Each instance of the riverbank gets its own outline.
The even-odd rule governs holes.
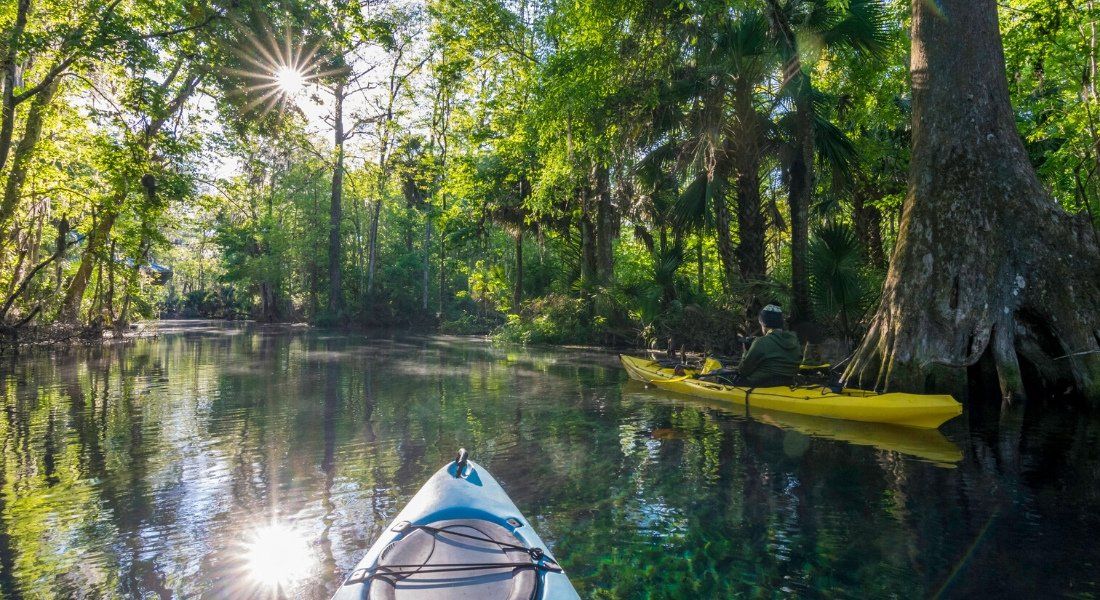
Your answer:
[[[17,352],[22,348],[109,345],[179,333],[194,335],[221,333],[234,326],[259,327],[272,332],[313,330],[355,335],[380,336],[428,336],[439,335],[490,341],[499,344],[523,347],[609,354],[628,353],[668,356],[671,349],[626,343],[625,338],[611,337],[606,344],[577,343],[569,341],[556,342],[539,337],[534,338],[518,337],[500,329],[476,333],[448,331],[433,327],[389,328],[345,326],[323,326],[300,322],[266,322],[251,320],[207,319],[161,319],[134,323],[123,331],[111,329],[57,325],[25,328],[13,344],[9,338],[0,344],[0,354]],[[846,357],[839,340],[827,340],[823,343],[812,345],[806,359],[815,364],[838,362]],[[738,355],[734,353],[722,353],[683,343],[672,348],[674,355],[690,359],[698,359],[705,356],[717,357],[725,362],[736,362]]]
[[[17,352],[22,348],[37,346],[51,346],[100,345],[158,336],[157,320],[149,322],[136,323],[123,330],[82,325],[53,324],[46,326],[26,326],[18,328],[7,327],[0,331],[0,354],[7,352]]]

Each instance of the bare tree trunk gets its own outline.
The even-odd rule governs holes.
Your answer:
[[[523,229],[522,225],[515,234],[515,260],[516,264],[515,277],[512,302],[512,312],[518,314],[523,297]]]
[[[441,316],[444,310],[444,302],[446,283],[446,221],[442,221],[441,226],[441,232],[439,238],[439,290],[438,295],[439,309],[438,311]],[[446,197],[445,193],[441,193],[441,214],[446,216]]]
[[[764,280],[766,275],[765,256],[765,238],[764,221],[761,209],[759,170],[759,159],[753,156],[741,168],[737,178],[737,215],[739,239],[736,249],[736,256],[742,281],[751,286],[745,309],[753,319],[762,306],[762,300],[752,287]]]
[[[116,319],[115,306],[114,302],[115,296],[115,260],[116,242],[112,239],[109,250],[110,259],[108,262],[108,289],[106,302],[108,313],[112,322]]]
[[[886,262],[882,246],[881,225],[881,213],[877,208],[866,204],[867,192],[863,187],[857,185],[853,193],[853,218],[856,234],[864,249],[865,253],[871,264],[878,268],[885,268]]]
[[[594,189],[596,204],[596,240],[595,253],[597,278],[601,281],[609,281],[613,275],[614,260],[612,245],[613,240],[617,233],[618,219],[613,206],[610,185],[608,167],[599,165],[594,172]]]
[[[425,217],[424,236],[423,259],[422,294],[422,310],[427,313],[429,301],[430,275],[431,249],[432,227],[431,211],[425,211]]]
[[[1088,224],[1065,213],[1051,198],[1038,180],[1019,137],[1010,105],[995,0],[941,0],[937,4],[913,0],[911,71],[913,90],[913,144],[908,193],[881,304],[844,377],[849,382],[916,390],[962,384],[968,367],[986,356],[993,364],[1005,399],[1024,395],[1020,356],[1045,380],[1070,380],[1091,398],[1100,398],[1100,250]]]
[[[591,218],[587,213],[587,201],[586,201],[579,222],[579,227],[581,250],[581,278],[586,282],[593,282],[598,280],[598,271],[595,248],[596,244],[596,229]]]
[[[765,245],[765,220],[763,215],[760,188],[760,173],[762,157],[761,140],[764,134],[765,120],[758,112],[753,101],[754,90],[751,82],[738,79],[733,90],[734,115],[738,131],[726,144],[731,161],[737,166],[734,171],[737,199],[736,215],[738,226],[738,243],[735,253],[741,280],[746,287],[745,310],[750,322],[755,322],[757,313],[763,305],[757,289],[766,276]]]
[[[599,272],[597,252],[597,228],[595,216],[596,210],[594,205],[598,202],[597,196],[598,192],[595,185],[595,165],[590,165],[588,181],[581,192],[581,213],[579,221],[581,258],[581,279],[587,283],[599,281]]]
[[[341,264],[342,252],[341,236],[345,133],[343,125],[343,111],[344,89],[342,84],[338,84],[334,92],[334,145],[336,160],[332,176],[330,199],[328,266],[330,287],[329,310],[331,318],[339,320],[344,312],[344,299]]]

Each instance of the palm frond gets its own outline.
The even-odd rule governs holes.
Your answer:
[[[817,153],[821,158],[837,176],[839,181],[847,185],[853,181],[853,175],[858,165],[858,153],[850,138],[830,120],[826,118],[820,113],[814,113],[814,142]]]
[[[709,223],[710,215],[708,208],[708,201],[711,196],[713,187],[709,181],[706,172],[700,172],[695,177],[681,193],[672,206],[670,220],[674,227],[685,229],[696,227],[701,227]]]
[[[810,294],[817,317],[824,320],[837,322],[842,328],[849,329],[854,321],[858,319],[873,300],[874,290],[872,279],[869,275],[861,245],[852,228],[845,224],[835,223],[815,229],[809,244],[808,262],[810,281]],[[844,331],[846,336],[852,331]]]
[[[847,9],[841,18],[825,31],[823,36],[827,45],[845,45],[877,59],[882,58],[889,47],[890,41],[887,26],[887,18],[881,0],[849,0]]]

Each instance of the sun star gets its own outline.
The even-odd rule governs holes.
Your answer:
[[[273,76],[279,88],[285,93],[289,95],[296,95],[306,86],[306,78],[302,72],[290,66],[281,66],[275,72]]]

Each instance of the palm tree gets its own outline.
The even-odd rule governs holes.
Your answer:
[[[765,157],[774,147],[775,132],[759,92],[775,67],[777,57],[765,14],[749,11],[732,13],[724,8],[703,16],[681,31],[685,39],[692,39],[693,58],[690,64],[676,73],[676,78],[666,91],[665,102],[685,107],[674,124],[666,125],[670,135],[668,145],[658,147],[653,153],[668,154],[670,146],[676,148],[677,164],[688,177],[675,209],[679,227],[699,227],[709,204],[712,211],[723,280],[727,293],[743,292],[749,305],[756,305],[754,288],[766,275],[764,244],[765,222],[761,215],[760,172]],[[732,234],[733,219],[737,222],[738,239],[735,246]],[[735,215],[730,212],[730,198],[737,200]]]
[[[808,319],[811,313],[807,265],[809,212],[814,186],[815,129],[814,92],[812,84],[812,66],[801,62],[803,49],[800,40],[811,38],[819,41],[823,50],[849,48],[872,57],[880,57],[887,43],[884,12],[880,0],[850,0],[846,9],[841,10],[827,0],[767,0],[774,39],[784,59],[783,86],[792,100],[793,124],[786,161],[792,240],[792,320]]]

